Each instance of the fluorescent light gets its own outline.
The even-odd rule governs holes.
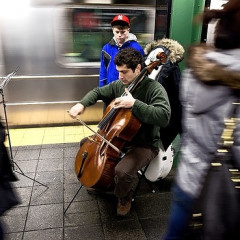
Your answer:
[[[9,18],[14,18],[25,17],[27,13],[28,15],[31,0],[1,0],[0,3],[0,17]]]

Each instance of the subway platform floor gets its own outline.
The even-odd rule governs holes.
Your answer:
[[[130,213],[127,217],[120,219],[116,216],[116,208],[117,200],[112,193],[97,195],[89,194],[83,186],[70,206],[69,204],[80,187],[80,183],[75,176],[74,165],[75,157],[78,151],[80,139],[91,134],[86,128],[79,126],[74,126],[70,127],[37,128],[25,129],[10,129],[11,149],[9,146],[9,140],[6,141],[10,155],[12,154],[14,165],[14,169],[19,181],[13,183],[15,189],[20,199],[21,203],[7,212],[0,219],[4,223],[5,237],[6,240],[74,240],[80,239],[101,240],[147,240],[161,239],[165,231],[169,214],[171,194],[170,191],[174,176],[175,168],[172,169],[167,177],[156,182],[148,184],[147,180],[142,180],[131,209]],[[67,205],[69,207],[66,212]]]

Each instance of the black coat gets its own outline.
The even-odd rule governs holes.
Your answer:
[[[5,138],[5,130],[1,122],[0,123],[0,215],[1,215],[7,210],[19,203],[18,197],[17,197],[16,193],[12,187],[11,184],[12,181],[16,181],[18,180],[16,176],[14,174],[12,170],[12,166],[11,163],[7,150],[4,144]]]
[[[5,138],[5,130],[1,122],[0,123],[0,182],[2,179],[6,179],[9,181],[16,181],[17,179],[12,170],[12,167],[10,159],[6,148],[4,144]]]
[[[181,73],[179,67],[177,63],[174,64],[170,62],[166,63],[168,64],[163,65],[161,70],[156,78],[156,80],[162,84],[166,91],[167,92],[171,108],[171,116],[170,121],[167,127],[163,128],[161,128],[161,139],[165,150],[168,148],[173,141],[177,135],[181,133],[181,127],[182,109],[179,97],[179,86],[181,78]]]

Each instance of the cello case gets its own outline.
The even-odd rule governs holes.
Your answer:
[[[168,175],[172,167],[173,163],[174,152],[171,144],[166,151],[160,149],[158,155],[152,160],[148,166],[147,170],[145,172],[145,176],[149,181],[154,182],[164,178]]]

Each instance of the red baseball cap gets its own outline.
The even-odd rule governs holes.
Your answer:
[[[130,22],[128,17],[124,15],[120,14],[120,15],[115,16],[112,21],[111,23],[112,27],[114,25],[121,25],[126,26],[124,25],[129,26],[130,26]]]

